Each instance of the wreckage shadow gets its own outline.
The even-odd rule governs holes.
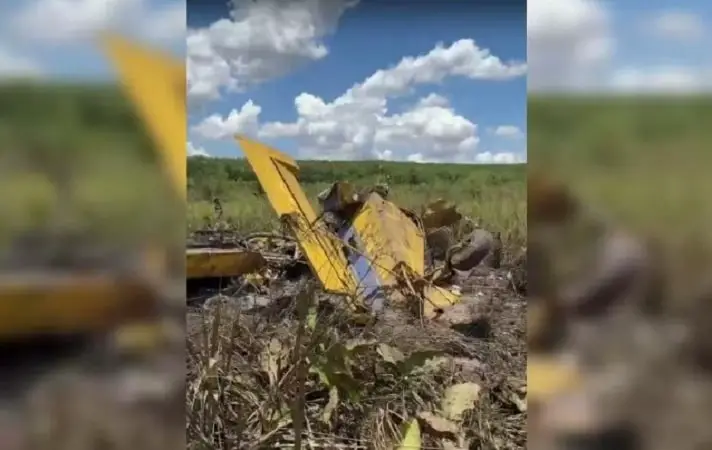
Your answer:
[[[453,330],[469,338],[480,339],[484,340],[489,339],[492,335],[492,326],[488,317],[481,317],[469,323],[455,324],[449,325]]]

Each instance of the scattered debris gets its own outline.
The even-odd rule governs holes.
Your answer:
[[[190,241],[205,249],[231,248],[232,255],[259,254],[265,260],[236,276],[210,280],[189,275],[189,334],[188,440],[198,448],[293,448],[298,440],[304,448],[364,448],[523,449],[526,441],[526,411],[521,386],[526,385],[525,302],[513,285],[513,272],[524,270],[503,259],[500,233],[488,231],[444,199],[424,206],[420,212],[405,210],[389,200],[387,185],[364,189],[338,181],[318,195],[319,211],[314,210],[297,183],[296,164],[289,157],[255,142],[239,140],[267,196],[285,226],[284,233],[259,233],[241,237],[224,224],[192,233]]]

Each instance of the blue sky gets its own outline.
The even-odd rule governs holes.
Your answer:
[[[112,30],[164,49],[178,56],[185,56],[185,2],[177,0],[24,0],[13,2],[0,2],[0,79],[10,77],[35,76],[54,78],[93,80],[113,79],[115,74],[105,57],[91,40],[91,36],[97,31]]]
[[[712,36],[712,3],[695,0],[684,2],[674,2],[670,0],[629,0],[625,2],[594,0],[528,0],[530,87],[613,93],[687,93],[708,92],[712,86],[712,57],[708,44]]]
[[[710,28],[712,24],[712,3],[698,0],[683,2],[673,2],[669,0],[650,0],[646,2],[635,0],[629,5],[616,5],[612,14],[612,28],[618,42],[618,50],[614,57],[615,64],[621,66],[628,65],[641,67],[661,65],[692,68],[712,68],[712,54],[709,50]],[[645,7],[649,11],[641,21],[640,7]],[[629,26],[637,23],[637,26]]]
[[[294,99],[305,92],[330,104],[357,83],[361,83],[380,70],[389,69],[405,58],[426,55],[440,43],[446,48],[461,40],[472,39],[479,49],[487,49],[504,65],[522,63],[526,60],[525,10],[523,1],[478,6],[474,3],[440,4],[431,3],[407,8],[401,3],[385,7],[374,1],[363,1],[354,7],[345,10],[338,20],[333,20],[333,13],[321,15],[332,18],[333,32],[312,39],[329,52],[324,56],[291,57],[277,75],[234,89],[221,89],[218,97],[190,101],[190,139],[193,149],[201,149],[213,156],[238,156],[239,150],[229,137],[233,132],[245,132],[298,157],[338,159],[382,158],[463,162],[522,161],[526,159],[526,73],[497,78],[459,76],[462,70],[476,70],[477,61],[460,63],[461,67],[433,82],[409,83],[405,91],[388,96],[387,113],[377,113],[371,109],[354,111],[350,116],[354,122],[374,123],[360,131],[368,142],[350,152],[339,152],[339,145],[347,144],[349,132],[334,131],[318,145],[319,133],[329,118],[304,122],[312,129],[295,132],[267,132],[270,123],[296,124],[299,118]],[[432,108],[428,113],[439,116],[425,122],[433,124],[433,130],[409,137],[395,138],[397,120],[388,117],[414,110],[418,102],[429,96],[450,113]],[[205,30],[215,22],[228,17],[230,10],[224,1],[190,2],[187,22],[191,29]],[[258,121],[236,120],[232,124],[220,121],[249,101],[261,108]],[[216,115],[212,128],[201,128],[199,124],[212,115]],[[475,144],[457,146],[458,142],[473,136],[480,141]],[[420,124],[416,111],[412,117],[400,117],[414,126]],[[455,61],[442,61],[438,69],[447,73],[449,64],[459,64]],[[375,133],[380,133],[380,146],[369,141]],[[257,52],[244,58],[270,58]],[[249,68],[240,72],[243,81],[250,76]],[[391,130],[386,130],[377,121],[389,121]],[[250,42],[262,41],[260,36],[245,38]],[[468,124],[476,125],[474,133],[467,133]],[[438,120],[444,120],[444,128],[438,128]],[[427,148],[429,141],[440,150]],[[418,144],[410,154],[409,144]],[[190,58],[192,45],[189,39],[188,52]],[[451,119],[447,114],[457,115],[460,119]],[[461,58],[466,58],[468,53],[464,49]],[[289,56],[277,53],[274,58]],[[235,26],[234,33],[239,34],[240,28]],[[313,5],[320,2],[306,0]],[[432,57],[429,64],[437,64]],[[402,73],[405,78],[415,76]]]

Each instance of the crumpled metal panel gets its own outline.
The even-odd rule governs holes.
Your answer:
[[[374,265],[379,277],[386,286],[396,285],[399,275],[396,270],[399,265],[404,264],[413,274],[422,277],[424,273],[424,233],[417,224],[406,215],[394,203],[384,200],[379,194],[371,193],[365,200],[362,207],[353,219],[353,225],[363,245],[362,251],[367,255]]]
[[[426,230],[450,226],[462,219],[462,215],[457,210],[456,206],[451,202],[449,202],[444,199],[439,199],[426,205],[422,218],[423,224]]]

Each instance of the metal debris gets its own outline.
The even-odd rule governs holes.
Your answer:
[[[456,273],[471,271],[488,258],[489,263],[498,266],[501,259],[501,242],[498,235],[476,226],[475,220],[463,216],[453,203],[441,199],[424,206],[420,213],[404,209],[387,199],[390,190],[387,184],[381,183],[373,187],[360,188],[343,181],[336,182],[318,194],[319,212],[313,210],[297,180],[298,166],[292,159],[260,143],[240,138],[240,143],[268,199],[288,230],[286,235],[265,233],[241,237],[223,227],[197,231],[191,237],[192,248],[188,250],[188,279],[198,281],[210,278],[232,278],[232,290],[260,292],[275,281],[301,277],[308,273],[319,281],[326,292],[344,295],[345,299],[357,300],[348,305],[359,312],[378,312],[388,304],[419,305],[419,314],[426,318],[437,319],[447,309],[460,302],[460,288],[455,285]],[[254,308],[259,302],[251,301],[249,306]],[[470,230],[461,239],[463,229]]]

